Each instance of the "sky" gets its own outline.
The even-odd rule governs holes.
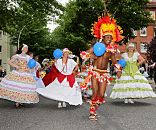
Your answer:
[[[63,4],[67,3],[69,0],[56,0],[59,2]]]
[[[47,26],[50,30],[52,32],[58,25],[52,22],[49,22],[47,25]],[[59,2],[63,4],[64,5],[70,0],[56,0]]]

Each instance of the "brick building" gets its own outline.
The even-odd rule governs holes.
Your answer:
[[[149,25],[148,25],[146,29],[146,27],[136,31],[134,31],[134,35],[136,36],[135,38],[130,40],[132,42],[136,44],[136,47],[139,53],[141,53],[144,58],[146,58],[147,48],[147,44],[150,44],[151,41],[156,34],[156,23],[149,23]],[[149,0],[150,2],[151,3],[147,4],[146,9],[150,11],[152,19],[155,20],[156,20],[156,0]]]
[[[14,54],[15,54],[15,52],[17,49],[17,47],[12,45],[10,45],[10,38],[8,34],[1,30],[0,31],[0,66],[2,66],[5,70],[6,68],[7,74],[10,70],[10,65],[7,64],[8,59]]]

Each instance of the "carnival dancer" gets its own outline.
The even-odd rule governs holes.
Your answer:
[[[6,99],[9,100],[16,102],[16,104],[15,104],[17,108],[24,103],[29,103],[27,104],[34,103],[38,103],[39,101],[38,95],[36,92],[36,84],[34,78],[31,74],[31,70],[29,69],[27,64],[30,59],[30,56],[26,55],[26,54],[28,50],[28,46],[24,44],[23,45],[19,50],[18,50],[16,55],[12,56],[11,60],[8,61],[8,64],[15,68],[14,69],[13,71],[12,71],[3,78],[0,84],[0,98]]]
[[[109,81],[110,78],[107,70],[108,66],[109,59],[111,59],[113,64],[117,69],[117,76],[120,76],[121,74],[121,67],[117,62],[115,56],[116,51],[117,53],[117,44],[114,43],[117,42],[121,40],[122,38],[121,33],[121,28],[118,26],[117,25],[114,19],[107,15],[100,18],[99,18],[98,22],[95,23],[93,27],[93,32],[94,36],[98,39],[100,39],[101,43],[105,45],[106,47],[106,51],[103,55],[99,56],[96,56],[94,50],[93,51],[94,45],[87,51],[85,53],[84,51],[80,54],[82,59],[90,58],[93,62],[93,66],[91,66],[87,77],[84,81],[80,86],[83,88],[85,87],[90,80],[89,79],[91,78],[93,92],[90,104],[90,114],[89,119],[92,120],[97,120],[97,115],[96,111],[100,105],[104,102],[104,97],[107,85],[108,85]]]
[[[69,59],[68,56],[70,52],[69,49],[65,48],[64,50],[63,48],[63,55],[62,59],[60,59],[56,60],[53,66],[49,75],[49,79],[51,83],[45,88],[38,88],[37,91],[38,93],[47,98],[52,99],[58,101],[58,108],[65,107],[66,107],[66,103],[68,103],[71,105],[81,105],[82,103],[82,97],[80,88],[78,84],[75,80],[75,78],[74,73],[77,71],[78,67],[77,63],[72,59]]]
[[[145,62],[145,59],[136,51],[135,46],[133,43],[129,43],[127,47],[127,52],[122,54],[122,58],[126,61],[126,65],[122,73],[121,78],[117,79],[115,84],[112,90],[112,92],[110,96],[113,99],[117,99],[117,98],[121,99],[125,99],[124,102],[125,103],[133,103],[135,102],[131,99],[148,98],[156,97],[156,95],[153,91],[151,86],[150,85],[148,81],[140,72],[138,68],[138,66]]]

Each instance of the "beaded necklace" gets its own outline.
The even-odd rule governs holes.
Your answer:
[[[62,68],[63,68],[61,72],[62,72],[66,73],[67,71],[67,64],[68,60],[67,62],[68,58],[64,64],[63,62],[63,58],[62,60]],[[65,69],[66,67],[66,71]]]

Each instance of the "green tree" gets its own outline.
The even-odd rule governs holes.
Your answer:
[[[148,10],[145,9],[149,1],[150,0],[117,0],[119,1],[113,0],[109,1],[109,0],[106,2],[107,8],[112,15],[113,13],[113,15],[117,21],[119,25],[123,28],[123,35],[128,37],[127,38],[127,39],[134,38],[132,31],[133,30],[141,30],[139,29],[145,27],[151,22],[153,22],[151,18],[150,19],[150,14]]]
[[[60,42],[65,46],[70,48],[75,52],[73,53],[78,53],[80,49],[81,50],[88,47],[86,45],[92,41],[93,37],[91,33],[91,28],[93,23],[98,20],[98,17],[101,16],[105,9],[106,8],[112,16],[116,19],[117,19],[118,24],[123,28],[124,32],[123,36],[126,36],[126,39],[131,38],[133,37],[132,30],[132,29],[137,30],[148,25],[149,22],[151,22],[149,11],[145,10],[145,7],[148,2],[148,0],[117,0],[119,1],[113,0],[109,1],[109,0],[105,1],[105,4],[103,0],[71,0],[66,6],[64,13],[60,17],[58,21],[59,26],[56,31],[53,32],[53,35],[57,35],[59,37],[55,37],[56,41]],[[59,27],[59,32],[58,30]],[[58,45],[60,44],[59,42]]]
[[[156,62],[156,36],[155,36],[150,43],[149,45],[148,43],[147,50],[147,59],[149,63],[151,63]]]
[[[61,13],[62,10],[64,10],[64,7],[55,0],[2,0],[4,1],[0,1],[0,28],[10,34],[11,38],[12,44],[18,45],[18,41],[21,44],[25,43],[32,49],[30,50],[39,54],[42,52],[44,56],[48,56],[48,50],[47,52],[48,46],[49,46],[51,41],[50,38],[50,34],[46,26],[48,21],[53,19],[56,16]]]
[[[13,23],[13,25],[18,25],[19,22],[24,21],[26,24],[29,20],[29,22],[34,19],[40,19],[43,23],[43,21],[45,22],[50,19],[49,15],[54,15],[59,14],[60,10],[63,10],[63,6],[59,4],[56,0],[20,0],[3,0],[1,1],[0,2],[0,21],[0,25],[2,29],[6,29],[7,31],[9,25]]]
[[[147,58],[148,64],[152,64],[156,62],[156,36],[155,36],[150,43],[150,44],[147,45]],[[154,76],[154,80],[156,84],[156,72],[155,67],[156,67],[155,65],[153,70],[151,67],[150,70],[152,69],[152,73],[151,71],[152,75],[154,72],[154,75],[152,77]]]

